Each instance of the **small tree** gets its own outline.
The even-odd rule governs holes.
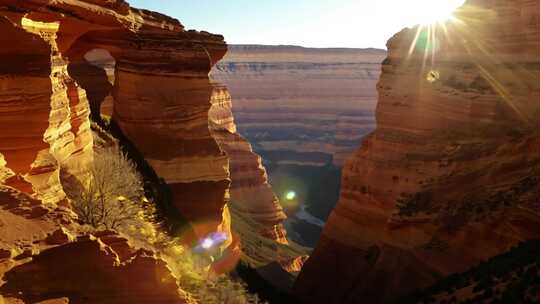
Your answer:
[[[81,221],[92,226],[97,229],[112,229],[117,230],[131,226],[138,226],[140,220],[144,215],[144,209],[142,205],[143,193],[143,186],[141,177],[135,168],[133,162],[126,157],[126,155],[115,148],[110,148],[101,151],[95,154],[93,163],[89,166],[89,178],[82,188],[80,192],[75,195],[73,206]]]

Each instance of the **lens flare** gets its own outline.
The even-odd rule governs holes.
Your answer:
[[[296,192],[294,191],[290,191],[286,193],[285,198],[288,200],[294,200],[296,197]]]
[[[430,70],[432,71],[429,71],[426,77],[426,80],[431,83],[433,83],[439,80],[440,78],[440,74],[439,72],[435,70]]]
[[[212,247],[214,243],[213,239],[207,238],[205,239],[201,242],[201,247],[205,249],[208,249]]]
[[[213,232],[215,233],[211,233],[201,240],[199,241],[198,245],[194,248],[194,252],[199,253],[201,253],[220,246],[222,244],[227,240],[227,236],[226,233],[220,232]]]

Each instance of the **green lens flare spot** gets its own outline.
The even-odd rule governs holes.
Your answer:
[[[286,193],[285,198],[288,200],[294,200],[296,197],[296,192],[292,191],[290,191]]]

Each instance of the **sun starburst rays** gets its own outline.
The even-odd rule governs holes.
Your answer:
[[[523,107],[514,96],[510,83],[523,87],[527,85],[527,79],[538,79],[538,75],[532,73],[518,64],[510,67],[506,64],[508,58],[501,58],[498,54],[504,53],[492,46],[488,37],[495,33],[486,33],[485,22],[492,12],[479,10],[470,6],[464,9],[470,13],[464,15],[459,11],[445,19],[417,26],[405,59],[403,63],[408,66],[414,57],[421,65],[420,72],[428,83],[433,84],[443,76],[440,70],[453,55],[448,52],[457,54],[477,68],[478,75],[485,80],[493,93],[498,95],[505,104],[524,122],[528,124],[530,119]]]

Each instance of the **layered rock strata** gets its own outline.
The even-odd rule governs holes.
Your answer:
[[[74,184],[86,180],[85,166],[90,162],[96,146],[90,127],[90,116],[99,121],[99,105],[108,94],[115,98],[115,122],[175,191],[175,205],[194,223],[201,237],[209,231],[229,231],[230,219],[224,206],[227,200],[228,174],[227,160],[208,130],[208,113],[212,89],[207,74],[211,67],[225,52],[226,47],[221,36],[184,30],[178,21],[156,13],[133,9],[124,1],[16,1],[0,0],[0,39],[4,46],[0,51],[5,61],[0,68],[0,210],[0,273],[2,280],[0,301],[33,303],[62,301],[97,303],[184,303],[188,300],[179,292],[176,280],[163,261],[155,257],[153,252],[135,249],[124,239],[113,233],[86,234],[75,221],[65,194]],[[102,49],[109,53],[116,63],[114,78],[85,59],[93,49]],[[177,199],[188,187],[201,188],[200,197]],[[175,168],[185,165],[187,169],[173,173],[160,165],[168,162]],[[137,283],[125,279],[131,277],[141,278]],[[192,171],[203,173],[194,177]],[[205,225],[196,225],[203,220]]]
[[[224,54],[227,48],[222,37],[204,32],[186,31],[177,20],[156,13],[131,8],[124,1],[61,1],[50,3],[34,0],[24,2],[3,0],[1,4],[2,29],[5,45],[14,45],[13,49],[3,47],[2,54],[8,63],[2,66],[2,115],[0,119],[1,137],[0,152],[4,158],[2,172],[14,172],[7,183],[27,192],[33,192],[46,202],[58,202],[64,198],[60,180],[62,171],[76,171],[91,159],[92,139],[89,130],[89,108],[95,120],[100,120],[99,110],[104,98],[110,94],[115,100],[113,119],[128,139],[133,143],[155,170],[172,187],[175,206],[192,222],[199,237],[222,228],[223,209],[228,199],[229,175],[227,158],[211,135],[207,125],[212,89],[207,75],[211,68]],[[114,85],[110,85],[111,76],[86,60],[87,54],[96,49],[105,50],[115,61]]]
[[[353,152],[359,140],[374,128],[374,110],[376,102],[376,94],[375,85],[380,73],[380,64],[386,55],[384,51],[372,49],[315,49],[287,46],[232,45],[223,60],[215,66],[211,74],[213,78],[227,85],[234,99],[234,112],[240,132],[253,144],[257,152],[261,153],[265,160],[276,164],[323,165],[329,163],[341,166],[345,158]]]
[[[232,224],[233,230],[241,240],[244,257],[256,267],[276,261],[282,262],[285,268],[294,272],[300,270],[302,263],[295,263],[295,258],[303,253],[290,249],[283,223],[286,216],[270,184],[260,156],[254,153],[249,142],[240,135],[237,131],[232,112],[232,99],[226,87],[215,82],[211,108],[209,115],[212,134],[228,157],[230,161],[230,171],[232,183],[230,189],[230,207],[232,215]]]
[[[315,300],[326,303],[389,302],[397,297],[434,283],[438,279],[453,273],[463,271],[480,262],[507,250],[521,241],[540,237],[540,132],[540,92],[538,63],[540,59],[539,27],[540,5],[534,1],[501,1],[471,0],[456,13],[456,19],[433,27],[418,27],[404,30],[388,41],[389,51],[378,86],[377,129],[363,141],[362,146],[346,164],[343,171],[341,195],[338,205],[329,218],[318,246],[306,264],[295,287],[297,294],[308,302]]]
[[[70,167],[75,171],[74,163],[83,164],[91,160],[92,148],[92,139],[88,118],[89,110],[84,91],[79,88],[67,73],[67,63],[59,52],[56,41],[59,26],[57,22],[36,21],[8,10],[2,10],[0,25],[4,45],[10,45],[14,48],[2,48],[1,54],[5,61],[0,68],[2,88],[0,100],[0,127],[2,131],[0,137],[0,153],[3,157],[2,171],[11,171],[11,177],[3,182],[29,193],[34,193],[46,203],[58,203],[65,198],[60,182],[60,167]]]

